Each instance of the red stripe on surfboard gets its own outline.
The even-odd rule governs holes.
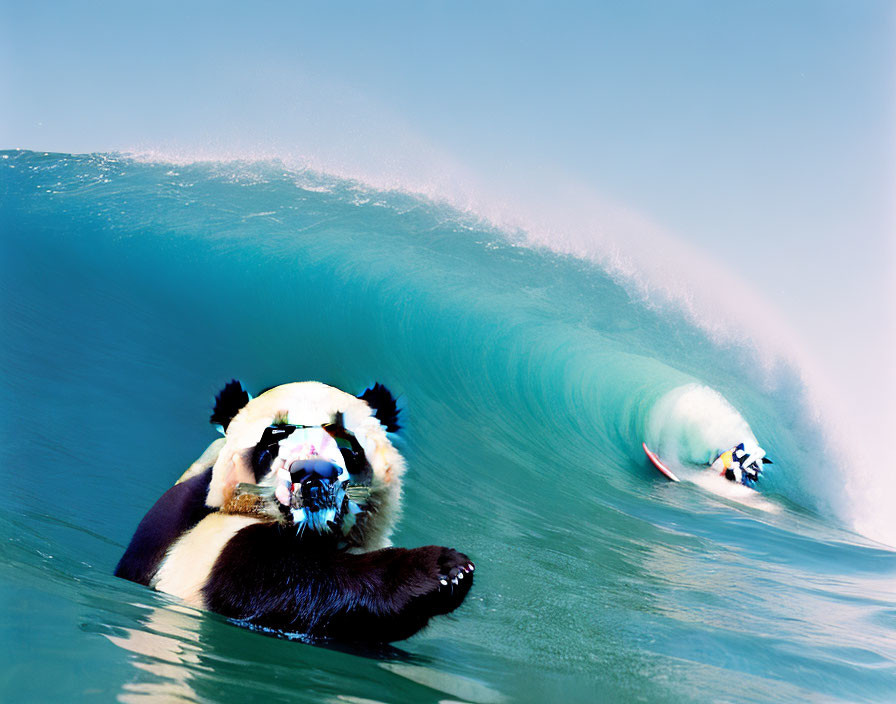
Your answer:
[[[645,453],[655,467],[665,476],[669,479],[676,482],[680,481],[676,476],[659,458],[656,454],[649,449],[645,442],[641,442]]]

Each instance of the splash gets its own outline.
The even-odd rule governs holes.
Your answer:
[[[202,161],[207,155],[144,153],[138,160],[100,154],[86,161],[77,157],[44,158],[82,171],[70,185],[54,180],[45,192],[62,194],[89,182],[117,197],[116,182],[132,174],[151,203],[161,192],[200,212],[209,207],[209,222],[226,221],[235,210],[215,211],[219,203],[243,197],[247,202],[225,237],[235,242],[249,240],[275,256],[290,256],[313,223],[295,223],[298,213],[290,203],[299,197],[368,238],[342,243],[356,251],[362,244],[367,254],[339,260],[334,276],[360,278],[366,287],[381,274],[391,282],[395,265],[406,257],[406,275],[415,289],[464,312],[469,339],[493,339],[495,327],[479,325],[482,315],[502,321],[505,342],[526,355],[512,358],[515,365],[539,352],[550,366],[517,390],[528,399],[534,388],[567,388],[570,400],[592,391],[601,402],[587,411],[598,416],[596,423],[613,416],[623,428],[640,424],[628,409],[643,386],[652,400],[688,383],[717,386],[718,365],[740,377],[723,390],[740,387],[736,404],[729,404],[709,389],[680,391],[666,397],[652,410],[650,429],[676,448],[672,451],[705,462],[707,455],[741,441],[735,437],[752,430],[743,418],[743,394],[772,399],[748,414],[762,444],[773,455],[826,460],[815,476],[780,480],[783,493],[799,503],[833,513],[865,533],[885,542],[896,533],[887,508],[885,478],[856,468],[859,455],[839,448],[859,443],[854,434],[845,443],[806,393],[804,369],[757,347],[743,324],[738,338],[718,332],[724,329],[695,314],[696,307],[675,306],[670,292],[664,302],[647,283],[651,278],[624,256],[615,257],[610,235],[562,239],[562,231],[576,232],[573,220],[560,220],[556,231],[522,230],[471,207],[456,209],[447,197],[434,201],[413,189],[391,184],[392,190],[281,161]],[[444,242],[472,239],[475,251],[468,251],[466,268],[453,269],[454,245],[430,259],[414,260],[417,245],[439,229]],[[480,284],[496,277],[491,252],[515,251],[520,260],[504,272],[507,283],[500,291]],[[532,283],[547,270],[547,280],[575,272],[577,287],[560,292]],[[774,429],[760,427],[780,415],[780,408],[788,408],[786,422],[801,441],[774,437]],[[593,429],[583,424],[584,436],[617,439],[606,427]],[[644,438],[635,433],[617,450],[626,457]],[[389,224],[371,228],[370,208],[379,209]],[[757,312],[745,303],[742,315],[726,320],[753,320]],[[474,283],[443,287],[444,282],[470,279],[471,271],[480,272]],[[389,284],[383,290],[390,299],[406,297]],[[397,243],[402,254],[383,259],[385,250]],[[598,298],[582,297],[591,287],[604,293]],[[441,274],[431,279],[421,275],[436,266]],[[572,407],[561,413],[580,417],[582,410]],[[494,374],[494,366],[479,370],[487,379]],[[613,384],[601,377],[607,373],[620,375]],[[195,221],[189,231],[202,231],[201,221]],[[410,315],[410,309],[398,308],[395,315]],[[524,287],[526,296],[507,295]],[[528,332],[520,336],[512,321]],[[492,366],[508,363],[495,356]],[[558,416],[551,409],[545,423]],[[376,244],[385,236],[391,243]],[[656,258],[666,260],[665,249]],[[218,232],[208,235],[217,243]]]
[[[755,435],[747,422],[723,396],[713,389],[699,384],[688,384],[674,389],[663,396],[651,409],[647,425],[648,444],[664,458],[674,458],[679,462],[697,465],[708,465],[722,452],[741,442],[758,444]]]

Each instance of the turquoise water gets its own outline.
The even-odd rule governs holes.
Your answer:
[[[806,453],[824,434],[807,413],[796,374],[784,366],[770,371],[744,350],[719,346],[677,313],[647,305],[593,264],[516,244],[510,237],[441,204],[268,163],[148,164],[113,155],[76,156],[13,151],[0,153],[0,229],[2,233],[2,446],[5,490],[0,503],[3,700],[189,701],[480,702],[892,701],[896,692],[896,553],[853,532],[838,502],[849,468],[815,466]],[[371,653],[311,646],[256,634],[110,575],[142,514],[216,435],[207,420],[214,393],[233,376],[255,390],[286,381],[315,379],[358,392],[377,379],[400,395],[406,428],[396,441],[408,460],[404,512],[393,540],[399,545],[446,544],[468,553],[477,562],[476,585],[462,608],[409,640]],[[774,457],[759,495],[740,491],[692,466],[746,427]],[[644,460],[640,441],[647,440],[682,473],[685,482],[667,483]]]

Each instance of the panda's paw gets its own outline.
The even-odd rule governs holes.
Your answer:
[[[472,574],[475,569],[474,565],[467,556],[455,550],[448,548],[443,548],[438,560],[439,570],[439,583],[441,588],[448,589],[459,586],[462,580],[466,578],[472,582]]]
[[[434,562],[431,568],[430,576],[431,582],[431,595],[435,602],[435,613],[447,613],[457,608],[463,600],[472,585],[475,567],[471,560],[464,554],[450,548],[432,546]]]

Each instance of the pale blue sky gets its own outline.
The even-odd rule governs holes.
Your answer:
[[[514,200],[538,208],[537,192],[547,201],[558,182],[577,188],[581,199],[611,202],[744,273],[749,286],[766,296],[841,392],[850,415],[894,413],[887,394],[896,391],[894,355],[896,242],[893,212],[896,108],[896,4],[890,0],[685,0],[570,3],[439,3],[15,2],[0,0],[0,146],[67,151],[158,149],[226,155],[260,153],[310,157],[315,164],[342,173],[398,175],[397,182],[432,181],[435,194],[469,178],[468,189],[494,190],[512,209]]]

